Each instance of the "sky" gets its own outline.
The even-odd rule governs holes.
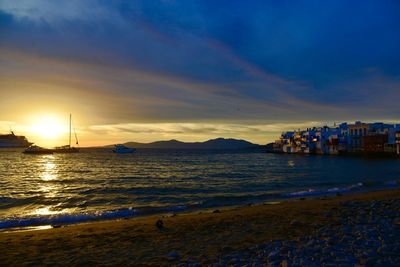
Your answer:
[[[282,131],[343,121],[399,121],[400,107],[400,2],[380,0],[372,1],[249,1],[167,0],[141,1],[71,0],[67,1],[21,0],[0,0],[0,132],[7,132],[10,128],[37,143],[48,146],[65,143],[69,114],[73,114],[73,123],[83,146],[97,145],[129,141],[148,142],[158,140],[202,141],[219,137],[245,139],[262,145],[276,139]]]

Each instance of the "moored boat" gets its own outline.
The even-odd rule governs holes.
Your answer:
[[[31,145],[22,152],[25,154],[53,154],[53,150],[51,149],[44,148],[36,145]]]
[[[33,143],[28,141],[26,137],[24,136],[19,136],[15,135],[13,131],[11,131],[10,134],[4,134],[0,135],[0,149],[7,148],[26,148],[32,145]]]
[[[120,144],[116,144],[114,149],[113,152],[119,154],[127,154],[135,152],[136,149],[135,148],[131,148],[124,146],[126,145]]]
[[[64,145],[66,146],[55,147],[54,152],[55,153],[75,153],[79,152],[79,148],[75,147],[71,147],[70,145]]]

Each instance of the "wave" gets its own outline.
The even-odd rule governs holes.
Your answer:
[[[45,200],[45,197],[39,196],[35,196],[23,198],[19,198],[9,197],[3,196],[5,197],[0,197],[0,209],[13,208],[21,206],[28,205],[35,202],[39,201],[43,201],[44,198]]]
[[[336,187],[325,189],[321,189],[319,190],[311,188],[306,190],[299,191],[285,194],[284,196],[291,198],[296,197],[319,196],[332,195],[336,194],[357,191],[362,191],[367,189],[381,189],[399,187],[399,182],[394,180],[393,181],[381,182],[366,182],[362,183],[362,182],[354,184],[349,186],[341,187]]]
[[[83,213],[66,213],[47,215],[35,215],[20,217],[8,218],[4,220],[0,220],[0,229],[16,228],[49,225],[65,225],[79,223],[116,219],[132,218],[138,216],[143,216],[147,215],[171,213],[197,210],[207,208],[238,205],[261,202],[266,200],[279,198],[281,194],[277,193],[264,193],[256,195],[254,194],[248,195],[243,194],[227,196],[219,195],[203,198],[196,199],[191,199],[190,203],[186,203],[183,205],[175,205],[170,203],[163,206],[146,206],[126,208],[108,211],[99,211]]]
[[[265,193],[253,194],[227,195],[217,195],[196,199],[192,199],[193,202],[182,205],[149,206],[135,207],[106,211],[98,211],[83,213],[68,213],[48,215],[36,215],[21,217],[8,218],[0,221],[0,229],[5,229],[27,227],[49,225],[66,225],[71,224],[105,220],[131,218],[138,216],[142,216],[156,214],[171,213],[196,210],[200,209],[227,206],[242,205],[253,203],[262,203],[266,201],[284,200],[290,198],[326,196],[342,193],[380,189],[394,188],[398,188],[400,184],[399,181],[394,180],[380,183],[374,182],[372,187],[370,182],[358,183],[349,186],[339,187],[335,187],[324,189],[314,189],[312,188],[305,190],[288,193],[283,193],[278,191]],[[6,201],[11,199],[2,197],[0,200]]]
[[[177,212],[186,210],[188,206],[181,206],[165,207],[155,207],[131,208],[122,209],[110,211],[99,211],[91,213],[76,213],[38,216],[31,216],[20,218],[16,218],[0,221],[0,229],[4,229],[25,227],[47,225],[64,225],[87,222],[96,221],[108,220],[115,219],[132,218],[137,216],[141,216],[155,214],[160,213]]]

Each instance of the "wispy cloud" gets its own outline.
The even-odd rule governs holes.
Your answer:
[[[213,134],[224,134],[229,133],[234,134],[258,132],[264,133],[269,132],[279,132],[285,130],[295,130],[304,127],[315,127],[323,125],[323,122],[308,121],[303,122],[297,122],[261,124],[231,124],[217,123],[213,124],[207,123],[130,123],[120,124],[94,125],[89,127],[90,130],[97,131],[104,133],[155,133],[178,134],[190,134],[196,133],[204,134],[202,133]]]
[[[88,0],[82,1],[78,0],[62,1],[34,0],[22,0],[18,1],[8,0],[3,0],[0,5],[0,9],[11,14],[19,20],[27,20],[39,23],[53,23],[69,21],[92,21],[92,22],[100,20],[115,20],[119,18],[114,10],[107,7],[107,5],[102,5],[98,0]]]
[[[276,123],[299,121],[303,122],[366,119],[395,120],[400,111],[396,101],[399,97],[400,30],[398,16],[400,5],[396,3],[370,2],[360,6],[356,3],[331,2],[299,3],[291,5],[265,1],[242,2],[188,1],[89,1],[2,0],[0,7],[0,120],[15,120],[25,112],[32,112],[43,107],[64,112],[74,111],[81,114],[83,125],[122,125],[119,130],[114,127],[113,132],[143,134],[125,124],[137,123],[173,123],[172,130],[163,125],[166,135],[178,135],[185,131],[193,135],[215,135],[230,134],[254,136],[259,140],[263,131],[275,132],[287,127]],[[135,124],[140,130],[144,127],[154,136],[162,133],[156,129]],[[24,105],[28,98],[30,102],[29,108]],[[230,125],[225,129],[215,125]],[[178,128],[175,123],[184,123]]]
[[[258,119],[276,119],[291,112],[287,107],[294,104],[299,108],[307,109],[311,112],[321,106],[317,103],[313,104],[287,96],[280,98],[270,90],[264,91],[267,81],[227,84],[194,81],[187,78],[177,77],[130,68],[107,66],[69,61],[40,58],[41,65],[37,71],[31,70],[27,74],[20,67],[3,77],[2,81],[4,88],[13,87],[6,95],[23,94],[25,86],[23,84],[37,85],[34,90],[26,93],[41,96],[47,92],[50,86],[52,90],[52,94],[48,96],[67,95],[81,103],[94,101],[95,106],[97,101],[103,105],[108,106],[109,116],[116,115],[112,120],[168,120],[172,121],[181,120],[216,120],[225,119],[229,120]],[[19,56],[20,65],[24,66],[29,62],[38,60],[28,55]],[[7,53],[3,53],[3,60],[10,60]],[[14,65],[18,57],[12,54]],[[16,84],[15,79],[20,80]]]
[[[175,139],[191,141],[194,140],[206,140],[210,138],[222,137],[227,137],[244,138],[262,144],[273,140],[278,137],[281,132],[285,130],[293,130],[306,127],[319,126],[322,122],[316,122],[309,121],[305,122],[297,122],[261,124],[248,124],[244,123],[238,124],[214,123],[131,123],[117,124],[95,125],[90,126],[88,130],[96,134],[117,137],[126,141],[138,141],[134,138],[139,138],[142,140],[154,140],[154,136],[164,139]],[[143,136],[147,136],[147,138],[143,139]]]

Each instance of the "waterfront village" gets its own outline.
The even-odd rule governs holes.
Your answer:
[[[332,155],[343,154],[356,154],[379,155],[395,155],[400,156],[400,124],[388,124],[380,122],[372,123],[365,123],[358,121],[353,124],[343,123],[329,127],[328,126],[308,128],[304,130],[295,130],[282,133],[280,139],[269,145],[270,152],[281,153],[328,154]]]

